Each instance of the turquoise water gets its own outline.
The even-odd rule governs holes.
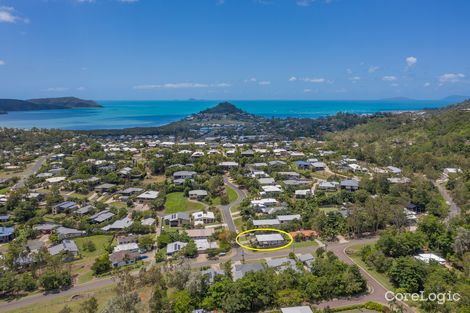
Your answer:
[[[104,108],[87,108],[64,110],[53,110],[18,112],[10,112],[4,115],[0,115],[0,127],[29,128],[33,127],[44,128],[56,128],[74,130],[99,129],[108,129],[157,126],[173,122],[191,114],[213,106],[220,102],[216,100],[200,101],[191,101],[98,101]],[[346,112],[362,114],[389,111],[398,111],[419,110],[425,108],[437,108],[450,104],[443,101],[423,101],[419,100],[401,101],[356,101],[313,101],[279,100],[245,101],[229,101],[247,112],[268,117],[298,117],[317,118],[323,116],[333,115],[339,112]]]

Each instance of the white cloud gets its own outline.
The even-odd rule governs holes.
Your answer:
[[[357,76],[353,76],[355,77],[351,77],[350,80],[354,82],[361,80],[361,77]]]
[[[382,80],[385,81],[396,81],[397,79],[397,77],[392,75],[388,76],[386,76],[382,77]]]
[[[347,74],[351,74],[354,72],[349,68],[347,69],[346,70]]]
[[[324,78],[303,78],[302,80],[306,82],[313,83],[321,83],[330,82],[328,81]]]
[[[139,1],[140,0],[118,0],[119,2],[126,3],[135,3]]]
[[[256,82],[258,80],[254,77],[247,79],[244,80],[245,83],[253,82]]]
[[[261,81],[257,83],[260,85],[269,85],[272,83],[269,81]]]
[[[231,86],[231,84],[225,83],[211,83],[213,84],[197,83],[184,82],[180,83],[171,83],[159,84],[137,85],[132,88],[135,89],[139,90],[154,89],[173,89],[204,88],[209,88],[214,87],[218,88],[229,87]]]
[[[425,87],[428,87],[432,84],[430,82],[426,82],[422,85]]]
[[[225,4],[225,0],[217,0],[216,3],[217,5],[221,5]]]
[[[297,77],[293,76],[289,78],[288,81],[292,82],[297,80]]]
[[[51,88],[47,88],[46,91],[55,92],[61,92],[69,90],[69,88],[67,87],[49,87]]]
[[[76,0],[77,2],[82,3],[93,3],[96,1],[94,0]]]
[[[5,61],[0,59],[0,66],[4,65],[7,63]]]
[[[396,87],[400,86],[399,85],[398,83],[393,83],[389,86]]]
[[[380,69],[380,67],[378,66],[369,66],[368,71],[369,73],[373,73]]]
[[[313,91],[310,89],[304,89],[303,92],[308,93]]]
[[[307,7],[311,5],[316,0],[297,0],[296,3],[299,6],[303,7]]]
[[[16,15],[16,11],[13,7],[1,6],[0,9],[0,23],[15,23],[19,22],[28,23],[29,19]]]
[[[416,57],[412,56],[410,56],[405,59],[407,66],[407,67],[411,67],[415,65],[417,62],[418,61]]]
[[[448,83],[456,83],[460,81],[461,81],[461,79],[465,78],[465,75],[461,73],[447,73],[440,76],[439,77],[439,81],[441,84]]]
[[[78,91],[84,91],[86,88],[82,86],[78,87],[75,89]]]

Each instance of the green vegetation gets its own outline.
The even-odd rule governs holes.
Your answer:
[[[80,250],[80,252],[83,258],[93,258],[103,254],[111,243],[112,237],[111,235],[94,235],[96,236],[84,237],[76,238],[75,241]],[[88,249],[87,246],[89,246],[89,241],[94,245],[95,249]]]
[[[167,195],[165,206],[165,213],[172,213],[197,210],[202,210],[205,206],[203,204],[188,200],[185,196],[183,192],[174,192]]]

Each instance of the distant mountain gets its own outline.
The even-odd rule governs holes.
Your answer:
[[[91,100],[85,100],[74,97],[62,97],[58,98],[46,98],[25,100],[9,99],[0,99],[0,113],[5,113],[11,111],[21,111],[42,110],[61,109],[84,108],[98,108],[102,106],[95,102]]]
[[[470,99],[470,96],[455,95],[451,95],[442,99],[440,99],[444,101],[455,102],[464,102],[466,100]]]
[[[214,107],[205,110],[200,112],[199,114],[229,114],[246,113],[232,104],[228,102],[224,102],[220,103]]]
[[[380,99],[380,101],[384,101],[397,102],[414,101],[416,101],[416,99],[405,97],[394,97],[390,98],[386,98]]]

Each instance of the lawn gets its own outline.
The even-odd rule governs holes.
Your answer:
[[[295,248],[312,247],[318,246],[318,243],[316,241],[312,240],[306,240],[304,241],[297,242],[293,241],[295,242],[291,245]]]
[[[200,210],[204,209],[204,205],[198,202],[190,201],[184,197],[184,192],[175,192],[167,195],[165,206],[165,212],[167,213],[186,212],[184,211]]]
[[[235,190],[230,187],[226,186],[225,189],[225,191],[228,197],[229,203],[231,203],[237,200],[238,196],[238,195]],[[220,197],[217,197],[212,200],[212,204],[215,205],[219,205],[221,204],[221,200]]]
[[[94,296],[98,300],[99,310],[102,310],[107,302],[111,298],[115,295],[115,286],[109,286],[81,293],[77,296],[72,297],[70,296],[57,297],[47,301],[43,301],[38,304],[35,304],[7,311],[5,312],[12,313],[40,313],[44,312],[53,313],[57,313],[66,305],[73,310],[71,312],[78,312],[81,303],[85,301],[88,297]]]
[[[231,203],[237,200],[238,196],[237,192],[235,190],[228,186],[226,186],[226,192],[228,196],[230,204]]]
[[[112,235],[94,235],[96,236],[82,237],[74,239],[78,247],[83,258],[95,258],[98,256],[102,255],[106,251],[105,249],[110,243],[112,239]],[[83,246],[86,241],[91,240],[94,244],[96,248],[96,250],[91,252],[89,251],[84,251]]]
[[[389,279],[385,274],[377,272],[376,270],[370,267],[365,263],[362,260],[358,253],[359,250],[364,246],[366,245],[362,244],[357,244],[359,245],[354,245],[349,248],[349,249],[352,253],[348,254],[350,258],[352,258],[355,263],[364,269],[373,277],[388,289],[393,291],[395,289],[394,288]]]

